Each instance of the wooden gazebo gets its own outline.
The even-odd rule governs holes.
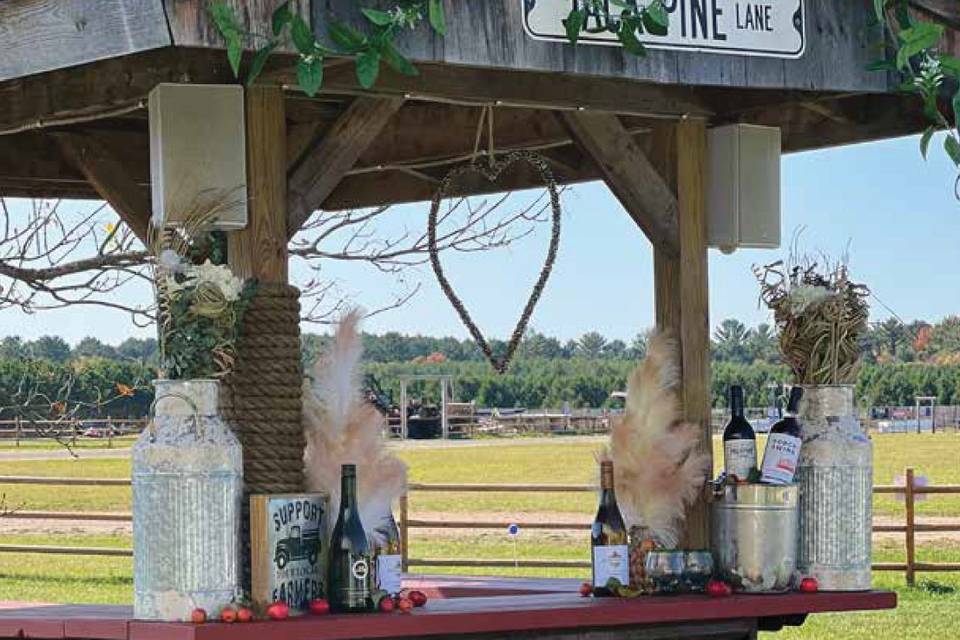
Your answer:
[[[707,130],[723,124],[746,123],[780,128],[784,153],[917,133],[928,126],[918,99],[898,92],[899,79],[893,73],[868,71],[883,36],[871,21],[869,0],[777,0],[791,7],[793,32],[772,34],[753,48],[739,45],[736,33],[717,34],[717,17],[684,27],[678,41],[637,58],[616,47],[583,43],[575,47],[527,20],[527,9],[563,0],[446,0],[447,32],[443,38],[425,28],[400,37],[398,48],[418,64],[419,76],[398,75],[385,67],[372,90],[359,87],[350,61],[329,61],[320,93],[311,98],[297,91],[292,52],[276,52],[245,97],[249,225],[230,234],[230,264],[237,273],[266,283],[267,299],[245,329],[239,368],[275,374],[276,385],[237,382],[231,411],[244,444],[247,481],[267,490],[298,490],[300,465],[299,400],[288,393],[299,384],[296,294],[287,287],[287,243],[314,211],[429,200],[442,176],[474,150],[479,109],[493,106],[497,149],[538,148],[563,185],[603,179],[654,246],[657,325],[676,331],[681,347],[685,417],[703,426],[703,447],[710,448],[707,232]],[[139,237],[145,237],[151,213],[147,96],[158,83],[234,83],[221,38],[201,0],[8,0],[0,3],[0,196],[104,199]],[[397,626],[343,623],[324,632],[303,627],[311,637],[380,637],[546,630],[553,637],[602,626],[620,629],[657,628],[658,637],[753,637],[757,629],[795,622],[811,611],[893,607],[892,594],[761,599],[740,596],[727,612],[686,602],[673,608],[645,603],[569,603],[550,585],[483,585],[474,595],[527,594],[499,607],[510,615],[492,616],[491,599],[468,620],[469,601],[438,608],[436,627],[423,615]],[[102,615],[73,608],[61,611],[14,609],[0,613],[0,637],[193,637],[193,631],[125,622],[123,611]],[[361,26],[360,4],[354,0],[298,0],[291,3],[322,39],[328,12]],[[266,32],[279,0],[232,1],[249,30]],[[694,548],[706,544],[708,526],[704,504],[690,513],[687,539]],[[534,173],[517,171],[496,187],[515,189],[538,185]],[[930,11],[960,13],[939,0],[917,0]],[[469,587],[437,586],[437,594],[469,595]],[[517,615],[523,609],[558,609],[558,614]],[[490,185],[465,183],[463,193],[483,193]],[[733,1],[711,3],[732,13]]]

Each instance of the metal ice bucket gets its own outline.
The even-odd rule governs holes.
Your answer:
[[[711,544],[717,571],[737,589],[746,592],[782,592],[791,589],[797,562],[799,516],[798,511],[799,490],[796,485],[779,486],[756,484],[726,485],[722,494],[716,497],[712,505],[712,529]]]

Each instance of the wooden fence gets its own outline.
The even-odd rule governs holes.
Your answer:
[[[947,572],[960,571],[960,563],[942,563],[918,562],[916,558],[916,537],[917,533],[960,532],[960,523],[940,524],[916,522],[916,498],[921,495],[943,495],[960,494],[960,485],[920,486],[915,481],[915,469],[906,468],[904,485],[878,485],[873,488],[874,495],[904,495],[905,520],[903,524],[872,526],[875,533],[904,533],[905,563],[875,563],[872,570],[904,572],[908,585],[914,585],[917,572]],[[512,523],[501,521],[457,520],[427,520],[410,517],[409,494],[400,500],[400,518],[402,566],[405,572],[411,567],[458,567],[471,568],[508,567],[531,568],[590,568],[589,561],[567,560],[499,560],[468,558],[411,558],[408,547],[412,529],[506,530]],[[597,489],[590,485],[534,484],[433,484],[411,483],[408,492],[509,493],[592,493]],[[0,485],[15,484],[61,486],[130,486],[130,480],[122,478],[71,478],[0,476]],[[39,553],[74,555],[133,556],[130,549],[0,544],[0,552]],[[0,516],[12,518],[131,522],[131,513],[116,513],[25,511],[13,510]],[[565,531],[590,530],[589,523],[553,522],[517,522],[522,528],[532,530]]]
[[[131,419],[115,419],[109,418],[52,420],[32,420],[17,418],[10,420],[0,420],[0,440],[14,440],[18,447],[22,441],[44,440],[43,439],[60,441],[75,445],[78,439],[95,439],[107,442],[108,449],[113,443],[113,438],[140,433],[147,422],[147,418]]]

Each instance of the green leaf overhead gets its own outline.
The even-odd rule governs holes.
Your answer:
[[[930,143],[935,132],[935,128],[931,126],[927,128],[921,138],[920,144],[920,148],[922,156],[926,161],[928,153]]]
[[[952,135],[947,135],[944,141],[944,147],[947,153],[956,166],[960,167],[960,142]]]
[[[243,52],[243,43],[240,37],[230,37],[227,42],[227,55],[228,61],[235,77],[239,77],[240,68]]]
[[[583,10],[573,9],[562,22],[565,29],[568,40],[573,44],[577,44],[581,32],[586,20],[586,14]]]
[[[364,16],[372,23],[378,26],[389,26],[393,21],[393,19],[389,13],[384,11],[368,8],[364,8],[360,10]]]
[[[446,36],[446,24],[443,0],[428,0],[428,12],[430,25],[440,36]]]
[[[328,21],[327,28],[328,34],[335,45],[342,49],[344,53],[352,54],[357,53],[367,45],[367,39],[358,31],[349,25],[341,21],[334,19]]]
[[[273,12],[271,21],[273,34],[275,37],[280,35],[284,28],[291,20],[293,16],[289,6],[289,1],[282,4]]]
[[[323,79],[323,61],[322,57],[317,56],[310,58],[303,58],[297,62],[296,69],[298,83],[303,91],[309,96],[312,97],[317,94],[322,85]]]
[[[294,45],[299,53],[306,55],[310,55],[315,51],[316,45],[316,41],[313,33],[310,27],[301,16],[297,15],[292,17],[291,26],[291,34]]]
[[[358,53],[356,61],[356,72],[358,81],[361,86],[366,89],[372,88],[376,82],[379,72],[381,56],[379,52],[373,49],[368,49]]]
[[[400,53],[392,43],[386,42],[382,49],[382,58],[390,67],[399,73],[409,76],[416,76],[420,73],[415,66],[404,56]]]
[[[272,41],[257,51],[252,61],[245,84],[249,86],[253,84],[262,71],[264,66],[270,55],[278,45],[278,41]]]

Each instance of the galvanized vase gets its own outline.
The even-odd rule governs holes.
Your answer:
[[[133,474],[134,614],[137,619],[160,620],[188,620],[193,609],[200,608],[213,613],[236,599],[240,588],[240,535],[242,492],[242,456],[240,443],[219,416],[219,383],[214,380],[188,380],[184,381],[157,381],[152,420],[133,447]]]
[[[871,586],[872,485],[873,459],[872,443],[862,429],[855,412],[853,385],[805,386],[800,411],[803,441],[798,467],[798,481],[801,487],[800,506],[800,542],[798,568],[801,573],[816,578],[822,591],[852,591],[869,590]]]

